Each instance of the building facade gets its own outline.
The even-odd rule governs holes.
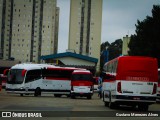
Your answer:
[[[130,38],[127,34],[124,38],[123,36],[123,40],[122,51],[122,55],[128,55],[129,48],[128,45],[130,41]]]
[[[2,11],[3,21],[4,27],[0,28],[3,32],[4,30],[4,35],[1,35],[1,39],[0,40],[1,42],[2,58],[5,59],[13,58],[22,62],[40,62],[39,57],[43,55],[45,55],[52,54],[57,52],[58,40],[58,36],[55,40],[55,34],[58,34],[58,30],[56,30],[58,27],[58,23],[56,23],[56,17],[59,17],[59,14],[56,13],[56,9],[60,9],[56,7],[57,1],[55,0],[2,0],[3,2],[3,13]],[[56,45],[56,49],[54,48]]]
[[[101,34],[102,16],[102,0],[71,0],[70,9],[70,21],[69,38],[69,42],[68,49],[71,50],[72,50],[78,54],[86,55],[92,57],[100,59],[100,52],[101,38]],[[99,61],[98,63],[98,68],[99,66]]]

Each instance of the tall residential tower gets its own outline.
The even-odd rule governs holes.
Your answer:
[[[2,9],[2,13],[0,9],[0,13],[3,17],[3,21],[0,24],[0,31],[3,31],[4,34],[1,34],[0,40],[1,42],[1,46],[2,56],[0,56],[4,59],[14,58],[23,62],[39,62],[39,57],[43,55],[46,55],[55,53],[58,51],[53,47],[58,46],[58,40],[57,36],[55,39],[56,34],[59,32],[55,29],[58,29],[58,24],[57,17],[59,17],[59,12],[56,12],[58,8],[56,7],[57,1],[55,0],[0,0],[2,1],[2,5],[0,7],[3,5]]]
[[[69,38],[69,44],[68,49],[73,51],[79,54],[85,55],[96,58],[100,59],[100,53],[101,35],[102,16],[102,0],[71,0],[70,11],[70,19]]]

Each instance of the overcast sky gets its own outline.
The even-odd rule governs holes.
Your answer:
[[[137,20],[141,20],[141,21],[145,19],[147,15],[151,16],[151,11],[153,7],[154,3],[155,5],[159,4],[160,6],[160,0],[103,0],[102,20],[102,28],[101,43],[105,42],[106,41],[113,42],[117,39],[122,39],[124,36],[134,34],[135,32],[135,24],[137,24]],[[59,32],[58,51],[58,53],[65,52],[68,47],[69,24],[70,4],[70,0],[57,0],[57,6],[60,7],[60,13]]]

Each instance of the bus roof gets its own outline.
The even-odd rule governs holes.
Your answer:
[[[16,64],[16,65],[11,67],[11,69],[23,69],[27,70],[40,69],[47,68],[45,69],[58,70],[78,70],[83,68],[68,67],[61,67],[48,64],[41,64],[27,63],[23,63],[21,64]],[[84,68],[83,70],[85,70]]]
[[[118,57],[113,59],[105,63],[106,66],[108,63],[111,63],[117,60],[126,59],[142,59],[155,60],[156,58],[149,57],[145,56],[120,56]]]
[[[53,65],[45,64],[41,64],[27,63],[23,63],[21,64],[17,64],[11,67],[11,69],[24,69],[28,70],[35,69],[40,69],[48,67],[56,67]]]

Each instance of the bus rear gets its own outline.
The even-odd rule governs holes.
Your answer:
[[[127,105],[136,106],[138,105],[138,108],[141,110],[148,110],[148,105],[155,103],[156,99],[157,85],[158,76],[157,67],[157,60],[153,58],[145,57],[141,57],[125,56],[123,57],[119,57],[118,60],[116,73],[114,75],[110,75],[112,76],[111,89],[115,89],[111,92],[112,99],[111,97],[111,105],[113,101],[114,106],[115,105],[123,104]]]
[[[157,94],[157,102],[160,102],[160,69],[158,69],[158,81]]]
[[[2,80],[0,78],[0,92],[2,89]]]
[[[91,99],[92,98],[94,86],[92,73],[90,71],[86,70],[76,70],[74,71],[73,71],[71,79],[71,98],[75,98],[77,96],[83,97],[87,97],[87,99]]]

